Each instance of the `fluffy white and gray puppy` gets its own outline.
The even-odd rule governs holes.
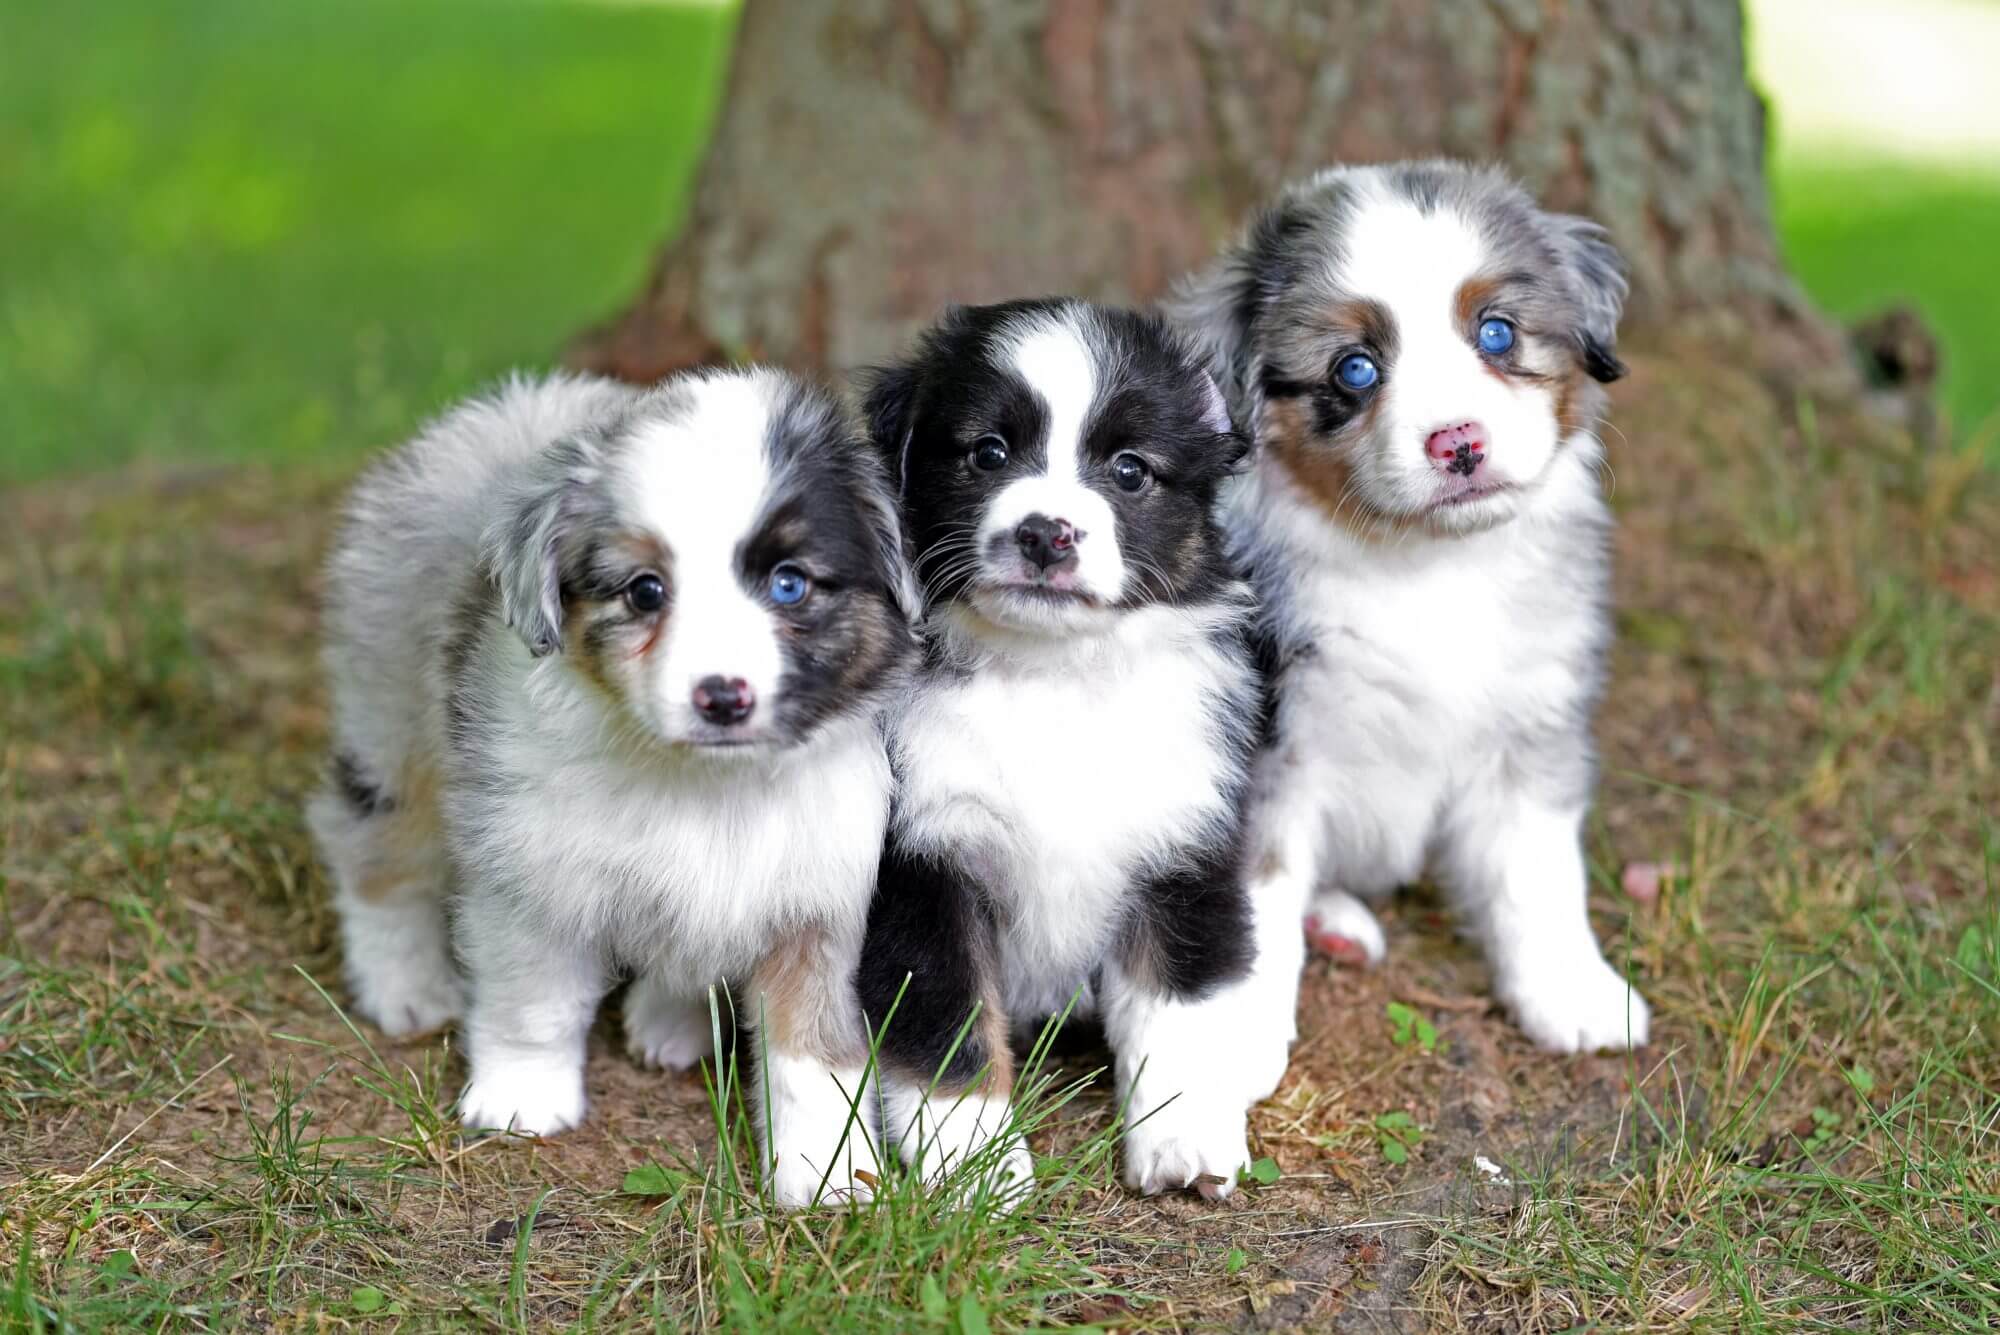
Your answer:
[[[1596,223],[1544,211],[1499,171],[1435,161],[1326,170],[1284,191],[1212,266],[1183,285],[1171,314],[1205,346],[1255,444],[1255,464],[1229,499],[1232,534],[1261,595],[1275,702],[1274,743],[1262,761],[1251,823],[1253,898],[1295,903],[1326,948],[1380,960],[1384,934],[1361,900],[1434,873],[1485,947],[1496,993],[1534,1042],[1561,1052],[1643,1044],[1649,1008],[1601,954],[1587,919],[1582,827],[1595,785],[1591,719],[1606,671],[1610,514],[1600,488],[1602,383],[1624,373],[1613,349],[1626,286],[1620,259]]]
[[[709,986],[728,982],[764,1056],[756,1088],[775,1197],[807,1204],[820,1186],[858,1191],[851,1170],[875,1165],[866,1132],[845,1133],[866,1058],[866,1037],[851,989],[892,787],[877,711],[915,649],[893,500],[866,436],[828,393],[770,370],[689,374],[644,391],[596,379],[517,380],[446,415],[356,486],[327,569],[325,660],[332,686],[332,780],[311,805],[310,821],[334,880],[354,1006],[392,1035],[435,1027],[462,1014],[470,1077],[459,1107],[466,1125],[547,1135],[576,1125],[585,1113],[585,1036],[600,1001],[620,977],[633,976],[624,1018],[632,1052],[651,1063],[684,1068],[710,1049]]]

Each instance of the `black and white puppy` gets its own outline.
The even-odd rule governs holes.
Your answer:
[[[1251,840],[1259,902],[1295,904],[1327,946],[1380,959],[1384,936],[1361,900],[1434,872],[1449,890],[1487,951],[1496,992],[1532,1040],[1558,1052],[1643,1044],[1648,1006],[1602,956],[1585,913],[1586,868],[1579,838],[1595,780],[1591,720],[1606,671],[1610,515],[1599,485],[1601,388],[1624,371],[1613,351],[1626,286],[1620,259],[1594,222],[1545,212],[1500,172],[1442,161],[1327,170],[1281,193],[1235,246],[1183,288],[1172,315],[1211,355],[1239,416],[1255,433],[1256,462],[1229,500],[1232,532],[1257,584],[1275,657],[1276,741],[1260,772]]]
[[[1124,1176],[1145,1192],[1200,1183],[1209,1194],[1226,1194],[1245,1155],[1247,1106],[1276,1082],[1284,1045],[1258,1042],[1254,1006],[1274,985],[1261,974],[1241,874],[1240,807],[1260,718],[1260,680],[1246,645],[1250,592],[1230,562],[1215,511],[1217,491],[1244,454],[1215,385],[1159,318],[1062,299],[952,310],[907,361],[877,375],[866,402],[871,429],[899,484],[906,537],[926,602],[926,660],[909,700],[892,713],[891,754],[899,785],[859,978],[864,1009],[879,1022],[909,980],[883,1044],[884,1134],[934,1173],[1006,1130],[1011,1071],[1009,1024],[1058,1013],[1080,989],[1101,1017],[1131,1120]],[[1031,1164],[1017,1135],[999,1167],[1025,1181]],[[1297,971],[1274,984],[1289,1010]],[[948,1063],[953,1042],[976,1009],[977,1021]]]
[[[333,780],[311,806],[311,823],[334,880],[355,1007],[393,1035],[463,1017],[470,1078],[459,1107],[466,1125],[548,1134],[576,1125],[585,1113],[585,1036],[601,998],[620,976],[633,975],[624,1018],[633,1053],[655,1064],[684,1068],[710,1049],[709,986],[729,982],[766,1058],[755,1088],[773,1193],[785,1204],[809,1203],[824,1176],[834,1191],[865,1191],[851,1171],[876,1165],[865,1131],[842,1139],[868,1054],[851,986],[888,811],[891,780],[877,710],[914,657],[910,586],[884,472],[861,428],[827,393],[771,371],[691,373],[644,391],[590,378],[518,381],[449,413],[357,485],[328,567],[325,656],[333,693]]]

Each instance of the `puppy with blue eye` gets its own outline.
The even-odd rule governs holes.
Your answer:
[[[686,1068],[710,1049],[709,987],[729,983],[763,1066],[751,1081],[772,1194],[784,1205],[807,1205],[820,1190],[864,1195],[875,1160],[865,1125],[848,1128],[868,1052],[851,985],[887,817],[891,779],[877,715],[916,650],[893,497],[867,437],[829,394],[773,371],[690,373],[644,391],[590,378],[514,382],[447,415],[357,484],[328,567],[325,655],[333,693],[332,781],[311,807],[311,824],[332,873],[355,1008],[393,1035],[460,1018],[471,1076],[459,1103],[465,1125],[545,1135],[576,1125],[585,1113],[585,1037],[600,1000],[620,977],[632,977],[623,1012],[631,1050],[650,1064]]]
[[[1206,349],[1257,449],[1255,464],[1229,499],[1230,529],[1259,589],[1273,667],[1274,739],[1260,771],[1250,837],[1259,903],[1292,905],[1327,950],[1375,962],[1385,953],[1383,932],[1363,902],[1430,873],[1443,883],[1485,948],[1497,995],[1536,1044],[1563,1052],[1644,1044],[1649,1008],[1600,951],[1586,914],[1582,828],[1595,781],[1590,719],[1603,685],[1608,642],[1610,513],[1600,488],[1602,384],[1624,373],[1614,348],[1626,283],[1619,257],[1596,223],[1544,211],[1500,172],[1441,161],[1327,170],[1282,192],[1228,252],[1184,287],[1172,315]],[[1277,934],[1265,946],[1301,958],[1302,938]]]
[[[1158,318],[1064,299],[952,310],[907,360],[877,374],[866,400],[870,426],[899,487],[905,533],[925,602],[925,659],[908,699],[892,712],[891,753],[899,783],[858,983],[871,1022],[895,1012],[881,1043],[885,1136],[933,1176],[999,1137],[996,1169],[1025,1183],[1031,1160],[1009,1121],[1010,1025],[1059,1013],[1077,993],[1101,1017],[1132,1126],[1125,1145],[1125,1181],[1146,1192],[1197,1185],[1207,1195],[1227,1194],[1246,1155],[1246,1111],[1285,1045],[1265,1011],[1290,1009],[1297,973],[1268,975],[1254,947],[1254,912],[1244,896],[1240,807],[1261,716],[1260,680],[1247,644],[1250,592],[1229,557],[1215,511],[1217,493],[1245,453],[1214,384]]]

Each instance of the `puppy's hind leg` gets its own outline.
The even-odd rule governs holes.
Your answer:
[[[1326,800],[1307,768],[1280,757],[1265,780],[1269,787],[1252,808],[1250,900],[1258,925],[1260,951],[1270,960],[1282,958],[1302,968],[1304,941],[1343,964],[1378,964],[1386,955],[1386,939],[1372,912],[1357,898],[1341,889],[1320,885],[1325,851]],[[1303,922],[1303,941],[1297,927]]]
[[[435,1030],[457,1018],[463,1011],[462,986],[451,959],[444,905],[446,865],[433,784],[420,778],[391,793],[362,772],[359,761],[340,754],[328,784],[309,804],[306,818],[333,880],[335,906],[340,918],[344,971],[354,1009],[392,1038]]]

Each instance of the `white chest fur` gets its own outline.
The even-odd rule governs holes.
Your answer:
[[[1256,525],[1277,546],[1286,584],[1271,601],[1285,642],[1312,645],[1316,654],[1287,675],[1288,710],[1338,734],[1350,759],[1436,757],[1446,762],[1488,749],[1482,743],[1571,722],[1592,689],[1604,624],[1607,514],[1588,470],[1578,466],[1553,479],[1534,510],[1490,531],[1445,539],[1358,539],[1326,523],[1315,511],[1268,485],[1238,496],[1239,522]]]
[[[1062,1005],[1102,956],[1119,921],[1135,870],[1170,859],[1205,823],[1227,818],[1228,758],[1215,734],[1211,711],[1232,672],[1228,660],[1209,641],[1204,623],[1186,614],[1162,609],[1128,614],[1115,632],[1059,651],[991,657],[963,679],[934,678],[918,691],[896,727],[900,832],[913,846],[952,851],[978,874],[1001,925],[1010,1005],[1017,1009]]]
[[[614,943],[622,963],[668,970],[700,984],[745,973],[779,933],[809,923],[859,922],[865,914],[886,825],[890,776],[875,724],[867,719],[836,722],[806,745],[771,754],[723,754],[664,761],[654,752],[613,744],[599,705],[573,685],[544,682],[520,691],[486,747],[489,759],[514,775],[535,777],[516,786],[488,781],[453,786],[451,821],[459,853],[515,870],[511,893],[553,933]]]

